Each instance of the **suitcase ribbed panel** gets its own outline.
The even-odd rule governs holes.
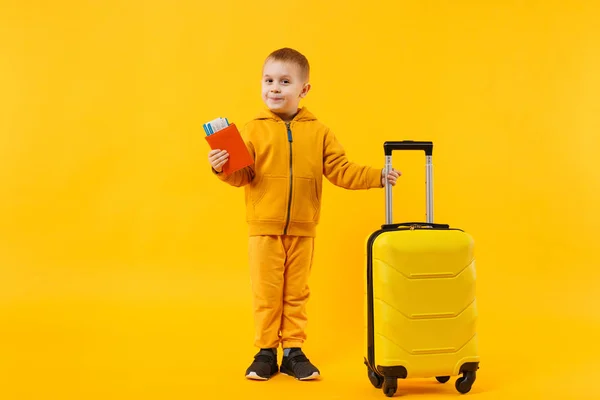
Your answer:
[[[459,230],[441,230],[417,229],[385,232],[377,237],[372,247],[372,265],[375,366],[405,366],[409,377],[423,377],[457,375],[463,363],[479,361],[476,336],[477,308],[475,293],[475,264],[472,237]]]

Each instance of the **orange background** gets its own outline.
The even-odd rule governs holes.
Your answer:
[[[600,8],[596,2],[422,1],[351,2],[189,1],[20,2],[1,0],[0,7],[0,399],[207,399],[224,398],[291,399],[382,398],[384,393],[371,387],[363,363],[363,240],[384,221],[384,190],[351,192],[326,184],[311,284],[309,336],[305,351],[324,373],[322,382],[305,383],[281,375],[266,383],[246,381],[242,375],[255,353],[246,255],[247,243],[242,191],[223,184],[210,175],[202,123],[221,115],[241,125],[260,109],[260,70],[264,57],[277,47],[291,46],[305,53],[311,62],[313,88],[304,104],[336,132],[353,161],[382,167],[384,140],[434,140],[435,220],[466,229],[477,242],[481,369],[470,396],[483,399],[600,398],[597,380],[600,332],[598,230],[600,219],[600,139],[600,29],[597,24]],[[396,222],[424,218],[423,156],[411,153],[394,156],[394,166],[405,173],[394,193]],[[424,399],[455,396],[454,379],[444,386],[430,381],[401,382],[398,393]]]

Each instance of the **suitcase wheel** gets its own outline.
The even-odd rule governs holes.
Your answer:
[[[456,390],[462,394],[466,394],[471,390],[472,386],[475,381],[476,377],[476,371],[466,371],[463,376],[457,379],[455,384]]]
[[[383,383],[383,378],[371,370],[369,368],[368,373],[368,377],[370,381],[375,388],[379,389],[382,387]]]
[[[438,382],[443,384],[449,381],[450,379],[450,377],[448,376],[439,376],[435,378]]]
[[[384,380],[383,386],[383,390],[384,394],[388,397],[393,397],[397,390],[397,378],[395,377],[385,377]]]

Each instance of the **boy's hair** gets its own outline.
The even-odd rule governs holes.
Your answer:
[[[305,80],[309,80],[310,70],[310,66],[308,61],[306,57],[298,51],[291,48],[286,47],[274,51],[266,58],[265,62],[269,60],[279,61],[284,62],[288,62],[292,63],[296,65],[300,68],[301,75]]]

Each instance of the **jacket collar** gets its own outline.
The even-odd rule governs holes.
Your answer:
[[[292,122],[303,121],[309,121],[316,120],[316,118],[306,107],[302,107],[293,119]],[[265,108],[253,119],[258,120],[271,120],[279,122],[284,121],[280,117],[271,111],[267,108]]]

